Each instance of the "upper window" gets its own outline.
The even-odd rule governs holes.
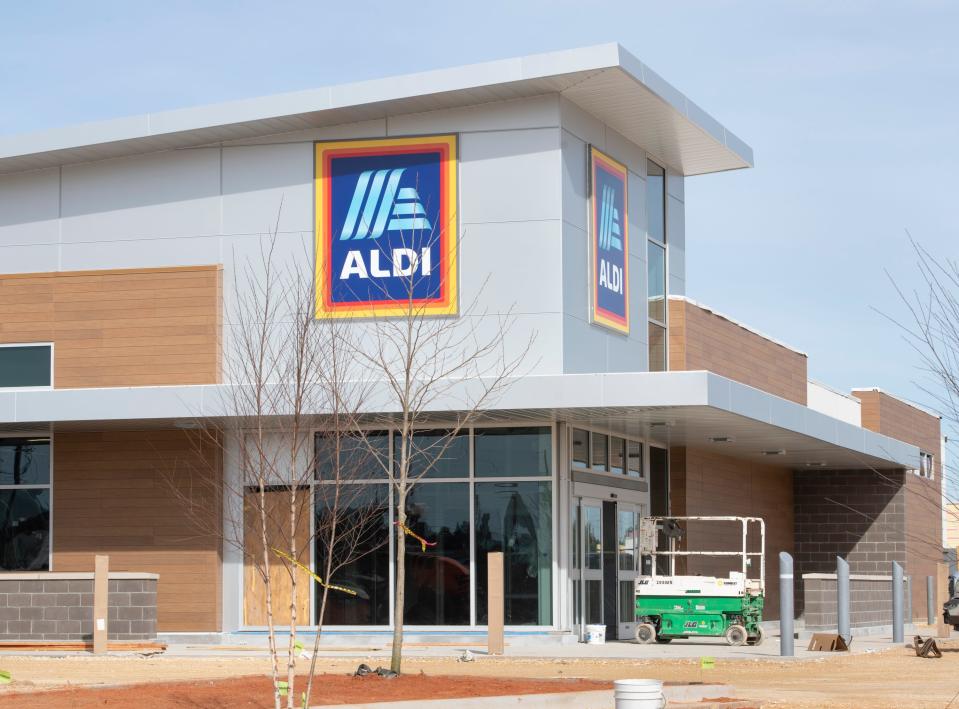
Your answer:
[[[647,181],[646,185],[647,205],[648,237],[664,244],[666,243],[665,178],[665,169],[652,161],[647,161]]]
[[[665,169],[652,161],[647,161],[646,199],[647,205],[647,273],[648,345],[648,371],[665,371],[667,367],[667,263],[666,245],[667,241],[666,212]]]
[[[552,468],[551,454],[552,450],[552,441],[551,428],[547,426],[541,427],[523,427],[479,428],[475,429],[474,446],[475,477],[544,476],[551,476]]]
[[[918,471],[918,474],[923,477],[932,479],[934,476],[934,458],[932,453],[920,452],[920,467]]]
[[[0,388],[9,388],[48,387],[52,386],[52,346],[48,344],[38,345],[0,345]]]
[[[48,438],[0,438],[0,523],[0,571],[40,571],[49,569],[50,539],[50,442]]]

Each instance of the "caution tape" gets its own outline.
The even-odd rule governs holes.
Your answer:
[[[358,595],[356,591],[348,588],[326,583],[320,576],[315,573],[307,566],[293,558],[292,556],[276,548],[271,548],[274,553],[302,569],[322,586],[330,590],[339,591],[354,596]]]
[[[438,542],[429,542],[424,538],[416,533],[405,525],[401,525],[397,520],[394,524],[401,527],[405,534],[412,537],[420,542],[423,551],[425,554],[427,547],[435,547]]]

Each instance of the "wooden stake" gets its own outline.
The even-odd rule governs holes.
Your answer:
[[[93,654],[103,654],[107,653],[108,627],[109,556],[96,554],[95,559],[94,584],[93,633]]]
[[[502,655],[504,651],[504,556],[502,552],[489,552],[488,557],[488,588],[487,592],[488,604],[488,654],[493,655]]]

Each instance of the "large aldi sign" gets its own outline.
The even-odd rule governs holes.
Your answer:
[[[591,321],[625,334],[629,333],[628,220],[627,172],[626,167],[590,145],[590,175],[591,195],[590,206],[591,278]]]
[[[446,136],[325,142],[315,144],[316,318],[406,315],[412,305],[416,313],[449,315],[457,313],[457,136]]]

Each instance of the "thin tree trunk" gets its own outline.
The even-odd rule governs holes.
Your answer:
[[[265,484],[261,478],[259,486],[260,508],[260,528],[266,598],[266,607],[268,627],[268,640],[271,659],[271,668],[274,692],[274,703],[275,709],[281,709],[280,695],[278,689],[279,673],[274,619],[273,615],[272,582],[270,575],[270,566],[268,530],[268,521],[265,504],[266,497]]]
[[[405,484],[401,484],[398,494],[396,538],[397,542],[396,555],[396,579],[394,609],[394,622],[393,643],[391,659],[391,671],[401,674],[405,597],[405,556],[406,544],[404,528],[406,524],[406,514],[405,510],[406,492]]]

